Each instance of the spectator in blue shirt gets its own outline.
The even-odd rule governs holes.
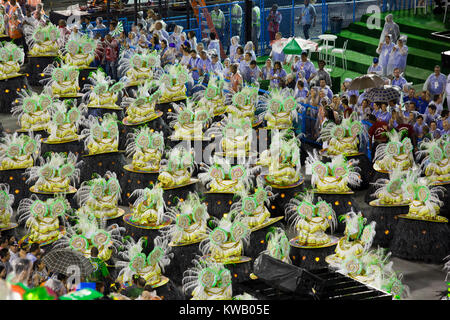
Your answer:
[[[416,134],[417,138],[421,139],[422,137],[423,139],[423,133],[424,135],[423,128],[427,126],[426,125],[423,121],[423,116],[419,114],[416,119],[416,123],[414,126],[414,130]]]
[[[223,65],[222,64],[219,60],[219,58],[218,54],[214,53],[211,56],[211,71],[216,74],[221,74],[224,69]]]
[[[193,80],[198,81],[199,77],[199,70],[200,70],[199,66],[200,62],[200,58],[197,55],[197,53],[195,49],[192,49],[190,53],[191,55],[191,59],[190,59],[188,64],[188,68],[192,73]]]
[[[418,100],[415,95],[415,90],[414,88],[410,88],[408,92],[408,95],[403,97],[403,102],[414,102],[415,106],[417,106]]]
[[[208,45],[208,52],[209,50],[213,50],[217,51],[215,53],[219,55],[220,55],[220,45],[219,40],[216,39],[216,34],[212,32],[211,34],[210,32],[210,41]]]
[[[396,86],[400,88],[400,90],[403,90],[403,86],[407,83],[406,79],[404,77],[400,76],[400,70],[399,68],[395,68],[393,73],[394,77],[391,83],[392,86]]]
[[[442,95],[444,92],[446,86],[447,80],[446,76],[440,72],[440,66],[436,65],[434,68],[434,73],[429,76],[424,84],[423,89],[424,90],[428,90],[430,94],[430,95],[434,96],[435,95]]]
[[[308,40],[310,38],[309,35],[309,29],[312,27],[310,26],[315,27],[316,19],[316,11],[314,7],[315,6],[310,5],[310,1],[309,0],[305,0],[304,2],[304,6],[301,10],[301,12],[299,18],[297,22],[298,24],[302,23],[304,38]]]
[[[432,104],[431,103],[428,107],[428,113],[424,116],[426,116],[426,122],[428,126],[429,126],[432,121],[436,121],[438,117],[438,115],[436,111],[436,105]]]
[[[307,52],[302,52],[301,57],[301,58],[295,65],[293,69],[294,73],[302,73],[308,83],[309,84],[311,80],[315,77],[317,72],[312,62],[308,60]],[[297,81],[299,77],[297,74]]]
[[[443,123],[447,121],[449,114],[449,110],[444,110],[441,112],[441,116],[437,119],[437,127],[442,130],[444,129],[443,127]]]
[[[252,60],[249,65],[245,70],[242,76],[243,76],[244,81],[249,82],[247,83],[253,84],[257,83],[260,76],[261,71],[257,64],[255,60]]]

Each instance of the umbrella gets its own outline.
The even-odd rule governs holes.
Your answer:
[[[373,88],[369,90],[366,94],[366,98],[372,102],[388,102],[392,100],[398,100],[400,96],[400,93],[398,89],[394,87],[390,86],[386,86],[383,88]]]
[[[292,39],[289,43],[284,46],[283,51],[285,54],[301,54],[303,51],[302,47],[300,45],[296,40],[297,39],[293,38]]]
[[[58,249],[50,251],[41,259],[50,271],[57,272],[63,274],[67,276],[71,274],[71,269],[75,266],[79,268],[81,277],[86,277],[93,272],[93,267],[89,260],[84,256],[82,254],[71,249]]]
[[[363,75],[356,78],[350,83],[349,90],[361,90],[369,88],[375,88],[382,87],[385,83],[383,79],[379,76],[375,74],[366,74],[368,75]]]

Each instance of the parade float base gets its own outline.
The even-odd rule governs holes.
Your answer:
[[[122,217],[125,224],[126,234],[132,237],[136,241],[143,237],[147,238],[147,246],[143,247],[143,252],[146,254],[150,253],[154,248],[154,244],[153,240],[158,236],[162,235],[161,229],[168,227],[172,223],[172,219],[167,219],[160,225],[140,225],[136,223],[131,221],[132,214],[128,214]]]
[[[179,200],[177,199],[186,199],[189,193],[191,192],[195,192],[196,190],[196,183],[200,180],[191,178],[189,182],[184,184],[170,187],[163,187],[164,193],[163,192],[163,196],[165,203],[169,206],[173,206],[177,204]]]
[[[326,257],[334,253],[337,244],[340,239],[334,236],[329,236],[330,242],[326,244],[317,246],[310,246],[300,245],[298,242],[298,237],[294,238],[290,240],[290,244],[291,248],[290,253],[290,257],[293,264],[299,267],[309,270],[318,269],[322,268],[327,267]]]
[[[156,291],[156,293],[161,299],[166,300],[184,300],[185,298],[184,294],[183,293],[180,288],[178,288],[169,278],[168,282],[163,285],[156,287],[152,286]]]
[[[439,217],[439,220],[424,220],[404,215],[398,215],[397,230],[401,230],[401,232],[396,232],[391,242],[390,248],[392,255],[403,259],[423,261],[427,263],[433,263],[440,264],[450,251],[450,230],[447,221],[444,217]]]
[[[334,212],[335,210],[336,218],[340,215],[346,214],[353,209],[355,212],[359,212],[359,207],[354,200],[353,197],[354,191],[342,192],[334,192],[318,191],[317,189],[313,189],[314,195],[314,201],[318,201],[319,196],[323,200],[332,205]],[[338,219],[336,229],[333,231],[336,233],[344,233],[345,227],[345,221],[339,221]]]
[[[117,106],[115,107],[111,105],[105,106],[100,106],[96,107],[88,105],[88,116],[91,115],[102,118],[107,114],[111,114],[113,113],[117,115],[117,118],[120,122],[124,117],[124,109],[120,107]]]
[[[392,296],[387,293],[366,285],[351,278],[328,268],[323,268],[311,270],[307,270],[284,262],[264,254],[260,258],[259,263],[255,265],[254,276],[250,280],[233,287],[233,295],[245,293],[246,292],[258,299],[265,300],[362,300],[370,299],[391,300]]]
[[[52,250],[55,243],[55,242],[64,236],[66,232],[64,228],[61,225],[59,228],[59,236],[51,240],[45,241],[47,242],[42,242],[38,243],[43,250],[47,253],[51,251]],[[19,245],[23,245],[27,250],[30,247],[32,242],[29,242],[29,236],[28,234],[18,241]]]
[[[19,96],[18,93],[23,90],[29,88],[28,80],[25,74],[17,74],[9,78],[0,80],[0,93],[2,94],[2,98],[0,101],[0,113],[11,114],[11,109],[14,103]]]
[[[123,124],[127,126],[137,126],[142,125],[159,118],[163,115],[163,112],[159,111],[156,111],[155,114],[147,119],[137,122],[133,122],[129,121],[128,116],[123,119]]]
[[[31,195],[30,191],[26,183],[27,179],[25,175],[26,169],[8,169],[6,170],[0,170],[0,179],[1,183],[7,183],[10,187],[10,193],[14,195],[14,202],[12,205],[13,208],[16,208],[19,204],[20,200],[27,198]]]
[[[39,86],[41,85],[39,81],[45,78],[47,76],[43,72],[46,67],[54,62],[58,56],[57,52],[53,54],[45,54],[32,56],[28,54],[29,61],[27,71],[29,75],[28,79],[31,86]]]
[[[80,66],[79,69],[79,84],[80,88],[84,88],[85,84],[89,84],[89,77],[91,73],[92,72],[96,72],[94,71],[98,69],[96,67],[82,66]]]
[[[232,279],[232,286],[250,279],[250,275],[253,270],[253,262],[252,258],[245,256],[241,256],[234,259],[230,259],[216,260],[209,257],[211,256],[207,255],[201,258],[202,261],[210,261],[223,264],[225,268],[226,268],[230,271]]]
[[[37,129],[28,129],[30,130],[24,129],[19,129],[15,131],[18,133],[26,134],[28,135],[30,131],[32,132],[34,136],[39,135],[44,139],[48,137],[49,135],[47,131],[46,132],[46,127],[40,127],[36,130]]]
[[[293,198],[298,194],[303,191],[304,187],[303,182],[304,184],[304,178],[302,177],[296,182],[290,185],[283,186],[279,186],[271,183],[267,180],[267,175],[262,175],[265,181],[272,189],[272,194],[276,194],[276,198],[272,200],[270,205],[268,209],[272,216],[276,217],[285,215],[285,208],[289,201]]]
[[[266,241],[268,232],[273,228],[277,228],[278,227],[283,228],[283,224],[281,221],[285,217],[276,217],[267,219],[267,221],[260,225],[252,228],[251,227],[250,240],[247,246],[244,246],[244,252],[246,256],[256,259],[260,253],[267,249],[267,243]]]
[[[74,139],[66,139],[58,141],[48,141],[48,139],[43,139],[41,146],[41,154],[44,155],[47,153],[55,152],[56,153],[66,153],[71,152],[77,155],[82,153],[84,148],[83,137],[79,136],[78,138]]]
[[[211,192],[209,191],[204,193],[205,197],[205,202],[207,206],[208,214],[213,217],[220,219],[223,217],[223,214],[229,213],[235,194],[234,192]]]
[[[133,164],[128,164],[123,167],[123,176],[121,176],[119,180],[122,187],[122,204],[125,205],[132,204],[133,202],[130,197],[134,190],[139,189],[143,189],[158,182],[159,171],[143,171],[134,169]]]
[[[124,155],[124,151],[120,150],[111,152],[89,155],[83,155],[81,158],[83,162],[80,172],[80,181],[86,181],[92,179],[92,175],[95,173],[101,176],[105,175],[107,171],[112,172],[116,174],[120,184],[123,171],[123,167],[126,163],[126,159]],[[125,187],[121,184],[121,189]]]
[[[378,199],[370,202],[371,209],[364,215],[367,219],[367,223],[374,221],[376,222],[375,229],[376,233],[373,242],[373,246],[379,246],[389,248],[391,242],[396,230],[396,226],[398,221],[398,215],[404,214],[408,213],[409,209],[409,204],[407,203],[395,205],[381,204]]]
[[[202,240],[206,238],[206,234],[203,238],[198,239],[194,242],[179,244],[170,242],[169,244],[172,248],[173,257],[170,264],[165,268],[165,274],[170,276],[171,280],[178,285],[182,285],[183,272],[193,266],[192,261],[194,259],[200,255],[199,244]]]

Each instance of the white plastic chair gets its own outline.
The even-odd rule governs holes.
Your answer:
[[[450,5],[450,4],[449,0],[442,0],[441,4],[445,7],[444,16],[443,22],[445,23],[446,19],[447,10]]]
[[[347,68],[346,51],[348,40],[345,40],[345,41],[342,48],[334,48],[331,52],[332,62],[333,68],[336,67],[336,55],[340,55],[342,59],[342,66],[344,70],[347,70]]]
[[[328,54],[329,50],[335,48],[335,41],[337,37],[333,35],[327,34],[323,34],[325,35],[319,35],[319,39],[323,41],[322,45],[318,47],[317,51],[319,52],[319,58],[320,60],[324,60],[326,64],[329,64],[328,58]],[[331,59],[331,54],[330,56],[330,61]]]
[[[418,5],[418,2],[421,0],[414,0],[414,14],[416,15],[417,8],[424,8],[425,10],[425,15],[427,12],[427,1],[429,0],[424,0],[424,4],[422,5]]]

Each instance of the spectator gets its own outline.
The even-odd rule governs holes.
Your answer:
[[[174,64],[176,59],[176,46],[174,43],[170,43],[167,50],[164,53],[161,58],[161,62],[163,65],[170,64]],[[162,43],[163,44],[166,40],[163,40]]]
[[[200,53],[199,70],[199,74],[202,76],[207,76],[211,71],[212,70],[211,65],[211,61],[207,54],[205,50],[202,50]],[[209,79],[205,79],[205,82],[209,81],[207,80]]]
[[[211,55],[211,71],[217,75],[221,74],[224,70],[224,68],[222,64],[219,60],[219,58],[218,54],[215,53]]]
[[[15,240],[9,247],[10,259],[10,263],[14,263],[14,262],[19,256],[18,251],[19,253],[19,247],[17,242]]]
[[[181,48],[182,56],[180,60],[180,64],[184,66],[188,66],[191,58],[190,52],[188,48],[184,47]]]
[[[429,76],[424,84],[423,89],[423,90],[427,90],[430,94],[432,96],[439,95],[443,95],[445,88],[446,90],[447,79],[445,75],[440,72],[440,67],[441,66],[437,65],[434,68],[434,73]]]
[[[132,299],[135,299],[139,297],[142,293],[146,284],[146,280],[138,275],[134,275],[133,278],[133,283],[130,287],[126,288],[124,294],[128,297]]]
[[[285,70],[282,67],[281,62],[275,60],[274,67],[272,70],[270,78],[270,86],[273,88],[280,87],[280,79],[284,79],[285,78],[287,74]]]
[[[41,259],[37,259],[33,264],[33,268],[32,281],[34,287],[40,286],[43,283],[48,279],[48,273],[46,269],[45,265]]]
[[[419,113],[423,114],[426,112],[428,105],[430,102],[430,96],[428,91],[422,91],[422,92],[421,96],[417,98],[417,105],[416,105],[419,112]]]
[[[243,13],[242,7],[237,3],[234,3],[231,8],[231,35],[234,36],[240,36],[241,34],[242,19]]]
[[[393,20],[393,16],[392,14],[388,14],[385,18],[385,23],[382,32],[380,36],[380,42],[384,40],[387,35],[390,35],[393,42],[394,43],[396,43],[400,36],[400,32],[399,27]]]
[[[309,84],[312,79],[316,76],[317,72],[314,66],[307,56],[307,52],[302,52],[301,56],[301,60],[295,65],[293,71],[297,73],[302,73],[308,83]],[[296,77],[299,78],[299,76]]]
[[[232,75],[231,70],[231,60],[228,58],[227,57],[224,61],[224,69],[223,74],[225,79],[230,80],[231,80]]]
[[[425,115],[428,115],[429,113],[429,106],[434,105],[436,108],[436,116],[440,114],[442,112],[443,108],[443,101],[442,96],[438,95],[434,95],[433,97],[433,101],[428,104],[428,107],[426,111],[425,110]]]
[[[9,20],[8,24],[9,36],[13,41],[16,45],[23,46],[23,37],[22,20],[19,19],[18,15],[14,13]]]
[[[438,117],[438,115],[436,111],[436,105],[432,104],[431,103],[428,107],[427,113],[425,116],[425,121],[428,126],[430,126],[431,121],[436,121]]]
[[[401,89],[403,89],[403,87],[407,82],[405,78],[401,76],[400,75],[400,70],[399,68],[395,68],[393,73],[394,77],[391,83],[392,86],[396,86],[400,88]]]
[[[190,53],[191,57],[188,64],[188,69],[192,72],[192,76],[194,81],[198,81],[199,80],[200,72],[199,74],[200,68],[200,59],[197,55],[197,51],[193,49]]]
[[[30,260],[33,263],[37,260],[40,255],[41,251],[40,247],[38,243],[32,243],[30,247],[29,251],[26,256],[26,258]]]
[[[249,52],[251,54],[251,58],[252,60],[256,60],[256,55],[254,50],[254,46],[252,42],[250,41],[249,41],[245,44],[244,48],[244,52]]]
[[[261,73],[262,73],[261,76],[262,80],[270,80],[270,74],[272,70],[272,60],[269,58],[268,58],[265,63],[265,66],[262,68]]]
[[[94,271],[89,277],[89,281],[94,282],[101,281],[105,281],[109,280],[109,272],[107,268],[106,264],[103,260],[98,257],[99,252],[97,247],[93,246],[90,251],[90,255],[91,257],[89,259],[92,265],[93,265]]]
[[[390,118],[391,120],[392,115],[387,109],[387,105],[386,103],[382,103],[381,106],[381,110],[377,118],[382,121],[389,123]]]
[[[312,106],[317,107],[319,106],[319,95],[316,87],[310,88],[309,95],[306,100],[306,103]]]
[[[374,59],[373,57],[373,64],[368,68],[367,73],[369,74],[373,74],[382,75],[383,73],[383,69],[381,65],[379,63],[379,58],[375,57]]]
[[[437,128],[437,124],[435,120],[431,120],[429,126],[429,134],[434,138],[432,139],[436,139],[440,138],[441,135],[441,131]]]
[[[442,122],[443,129],[441,131],[441,135],[447,134],[445,135],[450,135],[450,123],[448,118],[444,121],[442,121]]]
[[[271,42],[275,40],[275,35],[279,30],[279,26],[282,20],[282,16],[280,12],[278,10],[278,6],[277,4],[273,4],[271,9],[267,17],[268,25],[269,38]]]
[[[296,88],[294,92],[294,97],[297,101],[302,102],[304,102],[307,97],[309,92],[308,91],[304,86],[304,81],[300,80],[298,80],[296,84]]]
[[[416,119],[416,122],[414,126],[414,130],[417,138],[418,138],[418,140],[423,138],[424,133],[423,130],[426,126],[426,125],[423,120],[423,116],[422,115],[418,115]]]
[[[286,87],[290,89],[295,90],[296,84],[295,77],[296,76],[291,73],[288,73],[286,77],[286,84],[285,82]],[[256,62],[255,60],[255,64],[256,66]]]
[[[208,45],[208,51],[213,50],[214,50],[217,55],[220,55],[221,51],[220,50],[220,43],[218,39],[216,39],[216,34],[214,33],[210,33],[210,41]]]
[[[326,84],[326,80],[324,78],[320,78],[319,80],[319,84],[320,90],[324,90],[326,93],[327,98],[331,101],[332,97],[333,97],[333,93],[329,86]],[[356,102],[355,100],[355,104],[356,106]],[[356,99],[356,96],[355,97]]]
[[[382,68],[382,75],[384,76],[388,76],[388,67],[390,58],[390,54],[395,44],[393,43],[391,39],[391,35],[387,34],[384,38],[384,42],[380,41],[379,45],[376,51],[379,55],[379,58],[380,64]]]
[[[225,18],[224,14],[217,4],[216,5],[210,15],[216,32],[219,38],[220,42],[224,43],[225,27]]]
[[[258,47],[259,49],[258,43],[260,36],[261,31],[260,16],[260,8],[256,5],[255,0],[254,0],[252,6],[252,41],[254,45],[255,49],[255,52],[258,52]]]
[[[118,80],[117,70],[118,66],[118,55],[119,51],[118,44],[117,40],[110,35],[112,34],[107,34],[105,37],[105,61],[106,73],[114,80]]]
[[[417,107],[418,99],[416,97],[415,93],[415,89],[414,88],[410,88],[408,91],[408,95],[403,97],[403,102],[413,102]]]
[[[440,117],[437,120],[437,126],[441,131],[443,128],[443,122],[447,121],[447,120],[449,116],[449,110],[443,110],[441,113]]]
[[[332,84],[331,77],[329,73],[329,72],[324,69],[326,64],[324,60],[319,60],[318,62],[318,66],[317,73],[315,77],[314,85],[319,86],[320,84],[320,79],[324,79],[327,86],[331,88]]]
[[[244,74],[243,75],[243,80],[251,84],[258,84],[259,74],[260,76],[261,71],[257,64],[255,60],[252,60],[249,65],[246,69]]]
[[[390,76],[395,68],[399,68],[401,73],[405,72],[408,52],[408,48],[405,43],[406,43],[406,37],[402,37],[397,40],[397,45],[393,47],[393,48],[390,54],[388,68],[387,72]]]
[[[105,29],[107,28],[105,24],[103,24],[103,19],[102,17],[98,17],[97,16],[96,21],[95,29]]]
[[[241,74],[244,78],[244,74],[245,72],[247,67],[249,67],[251,60],[252,62],[251,54],[250,52],[246,52],[244,55],[244,59],[240,61],[239,66],[239,70]]]
[[[233,36],[231,39],[231,44],[229,50],[229,57],[231,61],[235,61],[236,52],[238,47],[240,46],[239,43],[239,36]]]
[[[160,38],[158,34],[156,33],[154,33],[150,40],[150,43],[148,44],[146,43],[149,49],[152,50],[161,50],[162,48],[160,41]]]
[[[0,239],[0,250],[5,248],[9,248],[9,240],[7,236],[1,236]]]
[[[234,63],[236,64],[232,64],[230,68],[231,73],[231,77],[230,81],[231,83],[231,87],[234,92],[237,92],[241,90],[243,84],[243,80],[238,70],[238,64]]]
[[[310,1],[309,0],[305,0],[304,2],[304,6],[301,10],[301,13],[297,22],[298,24],[302,23],[304,37],[307,41],[310,37],[309,36],[309,31],[311,27],[315,27],[316,19],[316,11],[314,7],[315,6],[310,5]]]
[[[6,274],[8,274],[12,271],[12,267],[9,261],[10,260],[10,256],[9,249],[7,248],[2,248],[0,251],[0,266],[3,266],[6,270]]]
[[[234,63],[238,63],[239,64],[244,58],[244,50],[242,46],[238,46],[240,47],[237,47],[236,52],[234,58],[235,59],[231,61]]]
[[[192,49],[196,48],[197,44],[197,40],[196,35],[194,31],[189,31],[187,35],[188,41],[190,45],[191,50]]]

